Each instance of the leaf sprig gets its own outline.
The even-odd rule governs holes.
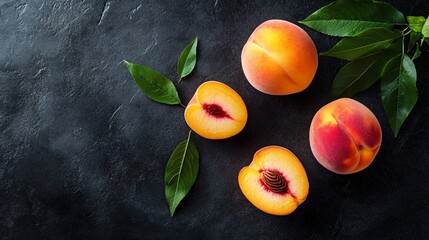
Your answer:
[[[190,129],[187,139],[177,145],[170,157],[166,166],[164,179],[165,181],[165,195],[170,211],[171,216],[173,216],[178,205],[188,193],[192,187],[198,175],[199,163],[199,154],[197,148],[190,140],[192,131]],[[187,107],[182,103],[174,83],[168,78],[155,70],[148,67],[132,63],[124,60],[124,62],[137,85],[147,97],[157,102],[169,105],[175,105],[179,104],[184,107]],[[177,72],[179,76],[179,83],[182,78],[187,76],[192,72],[195,67],[196,63],[197,48],[198,38],[196,37],[182,52],[178,60],[177,67]]]
[[[182,78],[188,76],[193,70],[196,64],[196,60],[197,60],[196,56],[196,52],[198,41],[198,37],[196,37],[190,44],[185,47],[180,56],[177,65],[177,72],[179,76],[179,84]]]
[[[319,9],[300,22],[305,25],[327,35],[341,37],[345,37],[329,50],[320,54],[350,61],[339,70],[332,83],[331,94],[332,98],[350,97],[369,88],[381,78],[381,99],[391,128],[396,137],[402,125],[417,102],[418,94],[416,84],[417,77],[416,70],[413,60],[417,59],[421,54],[421,49],[425,43],[429,45],[429,19],[422,16],[409,16],[405,18],[401,12],[388,3],[370,0],[337,0]]]
[[[199,154],[197,149],[195,145],[190,141],[191,131],[189,131],[188,138],[184,142],[179,143],[171,155],[168,161],[165,172],[165,194],[167,201],[169,205],[170,211],[172,217],[178,205],[187,194],[196,180],[198,174],[199,164]]]

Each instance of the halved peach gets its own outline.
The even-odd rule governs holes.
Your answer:
[[[253,160],[249,166],[242,168],[239,174],[238,180],[240,188],[247,199],[257,208],[267,213],[275,215],[286,215],[292,213],[307,197],[309,189],[308,179],[304,168],[298,158],[290,150],[277,146],[268,146],[257,151],[254,156]]]
[[[227,85],[216,81],[207,81],[200,85],[196,91],[193,97],[187,106],[184,114],[186,122],[192,130],[201,136],[208,139],[224,139],[235,135],[242,131],[247,121],[248,116],[246,106],[243,100],[239,94]]]

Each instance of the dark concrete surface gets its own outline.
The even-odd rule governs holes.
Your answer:
[[[241,49],[253,29],[265,20],[276,18],[297,22],[330,1],[293,0],[287,1],[230,1],[224,0],[202,1],[122,1],[116,0],[48,1],[2,0],[0,4],[0,239],[292,239],[423,239],[429,235],[429,87],[428,52],[416,61],[418,75],[419,101],[395,140],[382,108],[378,83],[369,90],[354,97],[372,110],[381,122],[384,138],[380,152],[373,164],[361,173],[344,176],[329,172],[317,163],[311,152],[308,140],[309,125],[315,112],[329,101],[330,83],[343,62],[333,58],[321,57],[318,72],[311,86],[302,93],[281,97],[265,95],[252,88],[245,79],[240,62]],[[242,133],[230,139],[219,141],[206,140],[195,134],[191,137],[200,152],[200,171],[196,183],[177,210],[175,217],[170,217],[164,194],[164,170],[170,154],[178,143],[186,138],[188,129],[183,117],[183,108],[155,103],[142,94],[121,62],[124,59],[154,68],[177,82],[176,61],[181,51],[195,36],[199,37],[197,68],[176,87],[184,103],[189,101],[198,85],[207,80],[217,80],[228,84],[242,96],[248,107],[249,121]],[[306,201],[291,215],[284,217],[271,216],[258,210],[247,201],[238,187],[237,178],[239,170],[250,162],[255,151],[271,144],[287,147],[300,158],[307,172],[310,184],[310,193]],[[429,4],[427,0],[389,1],[406,15],[429,15]],[[315,41],[319,51],[325,51],[337,41],[303,26]]]

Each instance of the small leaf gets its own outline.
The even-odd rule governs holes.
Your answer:
[[[401,126],[410,113],[417,101],[418,95],[416,84],[417,76],[415,66],[411,59],[407,55],[402,53],[391,59],[386,66],[381,82],[381,93],[383,105],[388,119],[395,136],[397,135]]]
[[[429,38],[429,17],[428,17],[425,22],[422,28],[422,33],[425,38]]]
[[[180,82],[182,78],[190,74],[193,70],[196,64],[196,54],[198,41],[198,37],[196,37],[190,44],[185,47],[180,56],[178,60],[177,67],[177,72],[180,78],[179,81]]]
[[[421,55],[420,46],[419,44],[416,44],[416,50],[411,60],[413,60],[413,61],[419,57]]]
[[[351,97],[356,94],[367,89],[375,83],[380,77],[384,67],[385,62],[387,61],[385,53],[382,51],[376,53],[346,64],[337,74],[332,82],[331,95],[334,98],[347,97]]]
[[[388,48],[395,39],[402,37],[401,31],[395,30],[390,30],[382,28],[371,28],[359,34],[355,37],[351,38],[345,38],[338,42],[333,48],[326,52],[320,54],[324,56],[329,56],[351,61],[358,59],[362,57],[381,50]]]
[[[426,19],[422,16],[407,16],[406,18],[410,28],[411,29],[415,32],[421,32]]]
[[[143,66],[131,63],[125,60],[124,61],[130,73],[134,79],[136,83],[145,95],[155,101],[166,104],[172,105],[177,104],[181,104],[181,101],[178,95],[178,93],[172,81],[153,69]]]
[[[355,36],[364,31],[370,28],[378,27],[385,28],[390,28],[395,24],[404,23],[405,21],[403,14],[388,3],[368,0],[338,0],[323,7],[312,14],[302,21],[299,22],[307,26],[325,34],[333,36]]]
[[[166,199],[169,205],[170,211],[172,217],[178,205],[187,194],[193,185],[196,179],[198,174],[199,164],[199,154],[197,149],[193,143],[190,140],[191,131],[190,130],[187,140],[180,143],[175,149],[169,159],[166,167],[164,181],[165,179],[165,193]]]
[[[408,46],[407,52],[410,52],[415,45],[416,45],[418,40],[421,39],[422,35],[421,33],[413,31],[411,31],[410,36],[410,38]]]

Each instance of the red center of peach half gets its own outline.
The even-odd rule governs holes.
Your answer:
[[[209,104],[205,103],[202,105],[204,110],[211,116],[215,117],[216,118],[227,118],[232,119],[230,115],[224,110],[223,109],[222,107],[217,104]]]
[[[267,213],[275,215],[286,215],[291,213],[307,198],[309,186],[306,173],[300,161],[293,153],[286,149],[278,146],[268,146],[257,151],[254,156],[253,160],[250,165],[245,167],[240,171],[238,179],[240,188],[245,196],[254,206]]]
[[[238,134],[244,127],[247,121],[247,109],[243,100],[240,95],[227,85],[216,81],[209,81],[200,85],[196,91],[193,97],[187,106],[185,112],[185,119],[190,128],[195,132],[201,136],[210,139],[224,139]]]

